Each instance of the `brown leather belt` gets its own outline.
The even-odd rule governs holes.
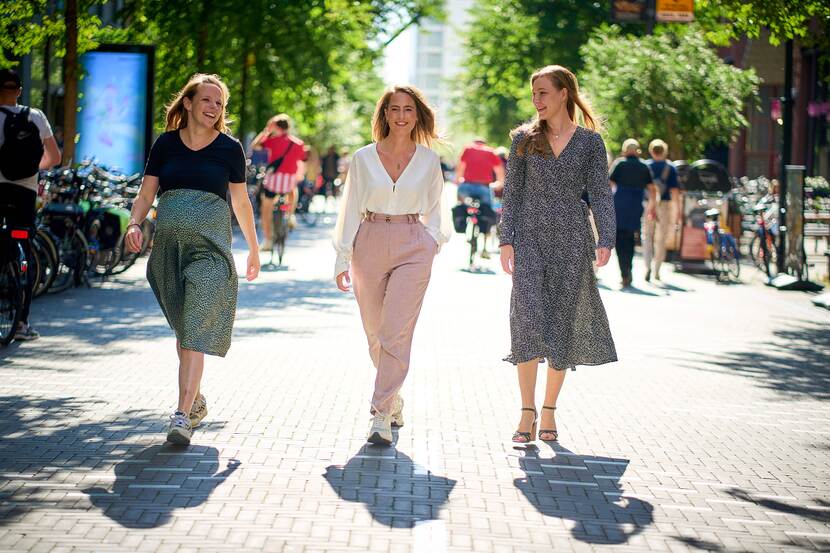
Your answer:
[[[391,215],[381,214],[373,212],[367,212],[364,218],[364,221],[372,222],[403,223],[411,224],[419,222],[419,218],[417,214]]]

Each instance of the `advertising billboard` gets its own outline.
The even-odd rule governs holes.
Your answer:
[[[153,78],[153,48],[149,46],[117,45],[108,45],[82,55],[80,59],[82,77],[79,86],[79,110],[77,122],[79,141],[76,147],[76,160],[91,159],[110,168],[130,174],[142,171],[151,145],[152,133],[151,125]]]

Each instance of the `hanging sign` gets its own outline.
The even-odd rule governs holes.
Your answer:
[[[655,17],[658,22],[690,22],[694,20],[694,0],[656,0],[656,12]]]

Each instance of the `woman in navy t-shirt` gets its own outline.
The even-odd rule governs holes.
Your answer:
[[[144,220],[157,194],[159,198],[157,224],[152,252],[148,262],[147,277],[163,312],[176,334],[179,359],[179,388],[178,407],[172,415],[167,439],[173,443],[189,444],[194,426],[198,425],[207,413],[206,401],[200,390],[205,354],[224,356],[230,345],[237,298],[237,276],[231,250],[232,236],[229,207],[226,200],[229,190],[233,209],[249,247],[246,276],[249,282],[257,277],[260,267],[252,209],[245,184],[245,156],[240,142],[226,134],[225,112],[228,96],[227,86],[215,75],[195,74],[167,109],[167,132],[159,136],[151,150],[140,192],[133,206],[126,241],[130,251],[139,251],[142,240],[140,222]]]

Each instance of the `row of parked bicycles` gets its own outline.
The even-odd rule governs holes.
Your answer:
[[[132,203],[140,190],[141,174],[124,175],[87,160],[75,168],[65,167],[42,172],[40,176],[40,205],[35,229],[13,229],[3,224],[0,238],[0,344],[5,345],[12,339],[22,308],[24,291],[28,283],[32,283],[32,296],[36,298],[46,293],[58,293],[78,285],[90,285],[93,279],[104,280],[110,276],[126,271],[151,247],[155,224],[154,210],[141,226],[144,237],[142,251],[136,253],[127,251],[124,241]],[[29,239],[33,255],[25,257],[23,245]]]

